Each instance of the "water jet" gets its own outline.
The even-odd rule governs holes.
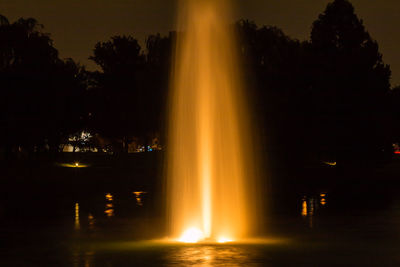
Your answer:
[[[174,63],[172,68],[167,165],[167,204],[170,236],[179,241],[193,243],[212,240],[222,243],[240,240],[249,236],[254,225],[257,204],[254,196],[255,166],[250,138],[250,127],[248,111],[243,90],[243,84],[240,77],[239,62],[233,27],[229,26],[231,14],[229,1],[199,0],[190,0],[180,2],[181,9],[178,21],[179,32],[177,36]]]

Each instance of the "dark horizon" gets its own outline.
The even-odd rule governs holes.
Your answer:
[[[27,18],[32,17],[45,26],[44,31],[50,33],[54,42],[54,46],[59,50],[61,58],[71,58],[82,63],[90,70],[96,69],[96,64],[88,59],[92,52],[96,43],[100,41],[105,41],[115,35],[130,35],[139,40],[143,48],[145,39],[148,35],[159,33],[166,35],[169,31],[174,30],[175,10],[175,1],[152,0],[148,1],[142,0],[131,2],[120,0],[110,2],[102,1],[60,1],[56,3],[46,0],[32,2],[27,0],[17,0],[13,1],[3,1],[0,5],[1,14],[5,16],[12,22],[21,17]],[[259,25],[272,25],[282,29],[288,36],[301,40],[309,40],[312,23],[325,8],[329,0],[317,1],[318,0],[304,1],[286,0],[280,1],[238,0],[236,19],[248,19],[254,21]],[[384,62],[392,67],[392,87],[400,85],[400,52],[397,48],[400,44],[400,35],[396,34],[396,25],[400,25],[400,1],[386,0],[379,3],[359,0],[352,0],[356,13],[363,21],[372,38],[378,41]]]

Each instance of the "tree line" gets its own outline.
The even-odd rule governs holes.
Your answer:
[[[384,63],[378,45],[365,28],[362,20],[358,18],[351,3],[346,0],[334,0],[313,24],[309,40],[303,42],[289,37],[280,28],[269,26],[258,27],[253,21],[241,20],[234,25],[239,38],[239,51],[242,57],[243,70],[249,92],[252,96],[253,112],[257,116],[258,128],[266,148],[274,153],[278,151],[289,160],[311,157],[344,162],[355,157],[375,158],[391,151],[391,144],[400,140],[400,109],[397,104],[400,97],[400,88],[391,88],[390,80],[391,74],[390,67]],[[57,153],[70,136],[84,130],[106,138],[114,151],[127,151],[127,144],[135,137],[147,142],[151,134],[158,133],[164,136],[170,68],[173,48],[177,33],[171,33],[167,36],[155,35],[147,36],[144,49],[133,36],[115,36],[104,42],[97,42],[89,59],[98,65],[99,71],[91,72],[71,59],[60,59],[50,36],[35,19],[20,19],[11,24],[4,16],[0,16],[0,79],[1,100],[0,107],[0,146],[8,156],[22,149],[29,152],[45,151]]]

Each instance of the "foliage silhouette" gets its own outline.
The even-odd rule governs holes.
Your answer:
[[[1,17],[0,34],[2,41],[0,45],[0,72],[2,101],[1,106],[1,138],[7,156],[10,156],[12,151],[23,150],[30,155],[35,151],[42,151],[46,150],[57,152],[60,144],[69,134],[79,126],[79,121],[82,115],[81,110],[82,106],[76,105],[76,99],[80,98],[84,90],[79,84],[80,73],[84,73],[84,69],[71,60],[62,61],[58,56],[58,52],[53,46],[52,40],[48,34],[42,32],[43,27],[34,18],[20,19],[10,24],[5,17]]]

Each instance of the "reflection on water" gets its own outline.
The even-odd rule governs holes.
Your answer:
[[[142,195],[148,193],[146,192],[140,191],[133,192],[134,196],[135,194],[136,201],[138,206],[143,206],[143,202]]]
[[[75,203],[75,229],[78,230],[80,229],[80,225],[79,212],[79,203]]]
[[[327,202],[326,199],[326,195],[328,194],[324,193],[321,193],[320,196],[321,200],[320,198],[320,204],[323,206],[325,206]]]
[[[75,247],[72,256],[73,266],[76,267],[89,267],[94,266],[94,259],[95,253],[94,251],[90,249],[86,251],[82,251],[79,247]]]
[[[89,244],[75,244],[72,248],[72,255],[73,266],[108,266],[112,267],[127,266],[168,266],[172,267],[201,266],[205,267],[210,266],[247,266],[265,266],[269,259],[269,251],[277,246],[274,246],[282,241],[274,240],[269,244],[261,244],[259,243],[245,244],[223,245],[209,244],[185,245],[179,244],[164,244],[152,241],[126,242],[100,242]]]
[[[321,193],[320,193],[318,197],[312,196],[304,196],[302,199],[301,209],[301,213],[302,217],[307,218],[308,218],[308,223],[310,228],[313,228],[313,218],[317,210],[323,207],[327,204],[327,193],[323,192]]]
[[[108,193],[106,193],[105,197],[107,201],[113,201],[113,197],[112,194]]]
[[[88,219],[89,229],[92,230],[94,229],[95,221],[94,217],[90,212],[88,215]]]
[[[105,197],[107,202],[105,206],[105,210],[104,213],[105,213],[107,217],[113,217],[114,215],[114,206],[112,202],[113,200],[113,195],[110,193],[106,193]]]
[[[302,216],[307,216],[308,212],[307,214],[307,201],[305,200],[303,200],[302,207],[302,213],[301,211]]]
[[[254,251],[247,247],[235,246],[207,245],[205,246],[179,246],[170,251],[166,257],[165,261],[167,266],[255,266],[253,265],[259,266],[254,261],[257,257]]]

